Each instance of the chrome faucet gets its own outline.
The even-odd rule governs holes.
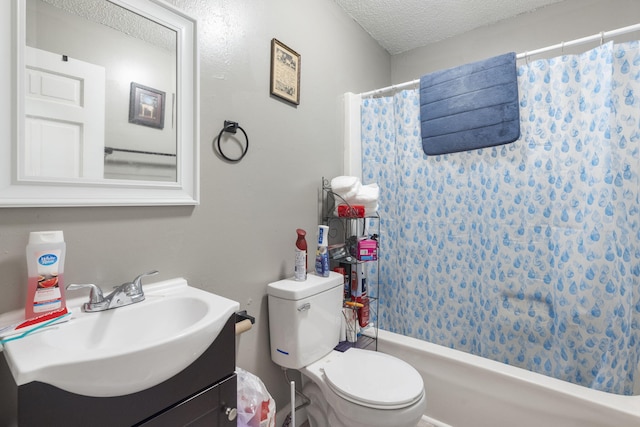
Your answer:
[[[90,288],[89,302],[83,304],[83,311],[88,312],[96,312],[103,311],[143,301],[145,298],[142,286],[142,278],[148,276],[154,275],[159,272],[155,270],[137,276],[132,282],[127,282],[121,285],[115,287],[114,291],[105,297],[101,289],[94,284],[71,284],[66,287],[67,290],[73,290],[85,288]]]

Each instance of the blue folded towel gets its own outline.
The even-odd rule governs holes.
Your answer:
[[[464,151],[510,143],[518,139],[520,134],[518,92],[515,52],[506,54],[469,64],[425,75],[420,80],[420,110],[422,143],[424,152],[428,155],[436,155]]]

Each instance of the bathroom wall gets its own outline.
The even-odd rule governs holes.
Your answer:
[[[427,73],[456,66],[512,51],[519,53],[530,51],[626,26],[640,23],[640,2],[636,0],[567,0],[498,23],[494,25],[481,27],[465,34],[438,42],[422,48],[418,48],[392,57],[392,83],[397,84],[414,80]],[[565,54],[582,52],[596,46],[598,42],[563,49]],[[619,41],[640,39],[640,31],[615,39]],[[561,50],[553,50],[544,57],[552,57],[561,55]],[[530,58],[534,60],[541,56]]]
[[[25,248],[29,231],[63,229],[67,244],[66,283],[95,283],[108,289],[153,268],[161,272],[154,280],[183,276],[194,286],[234,299],[256,319],[256,326],[238,339],[238,365],[260,376],[279,402],[287,402],[289,390],[280,369],[270,361],[266,284],[293,274],[295,228],[306,228],[312,243],[318,222],[318,192],[322,176],[332,177],[342,173],[342,93],[386,86],[390,81],[390,56],[331,0],[234,0],[170,0],[176,7],[198,18],[201,86],[201,205],[192,207],[4,208],[0,209],[0,312],[24,307],[26,280]],[[269,96],[270,39],[276,38],[301,54],[301,100],[296,107]],[[226,120],[238,121],[250,138],[250,151],[239,164],[226,164],[213,153],[213,142]],[[7,1],[0,2],[0,28],[11,28]],[[8,129],[0,129],[0,143],[9,141]],[[0,55],[9,56],[1,42]]]
[[[232,0],[169,0],[174,5],[199,19],[201,90],[201,205],[194,207],[25,208],[0,209],[0,312],[20,308],[24,305],[26,268],[24,252],[29,230],[64,229],[68,249],[65,275],[68,283],[92,281],[107,288],[125,281],[143,271],[160,269],[159,280],[183,275],[195,286],[235,299],[257,319],[256,327],[239,338],[238,365],[260,376],[281,406],[288,400],[288,387],[279,369],[270,360],[266,284],[292,274],[295,228],[307,229],[312,243],[318,219],[318,190],[322,176],[331,177],[342,173],[342,94],[348,91],[356,93],[414,79],[424,73],[510,50],[534,49],[561,41],[640,21],[640,2],[633,0],[569,0],[557,5],[424,48],[391,57],[331,0]],[[269,96],[270,39],[275,37],[301,54],[301,105],[289,105]],[[227,164],[214,155],[212,143],[226,120],[238,121],[250,137],[250,151],[240,164]],[[0,3],[0,27],[9,28],[6,2]],[[5,130],[0,130],[0,142],[10,139]]]

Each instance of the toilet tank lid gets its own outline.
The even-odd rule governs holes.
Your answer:
[[[267,294],[272,296],[290,300],[299,300],[328,290],[339,286],[343,286],[344,282],[344,275],[331,271],[329,277],[322,277],[313,273],[307,274],[307,280],[303,281],[297,281],[292,278],[282,280],[268,284]]]

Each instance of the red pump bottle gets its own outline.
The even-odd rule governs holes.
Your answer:
[[[297,281],[305,281],[307,278],[307,243],[305,238],[306,234],[306,231],[302,229],[296,229],[297,235],[295,254],[295,262],[294,279]]]

